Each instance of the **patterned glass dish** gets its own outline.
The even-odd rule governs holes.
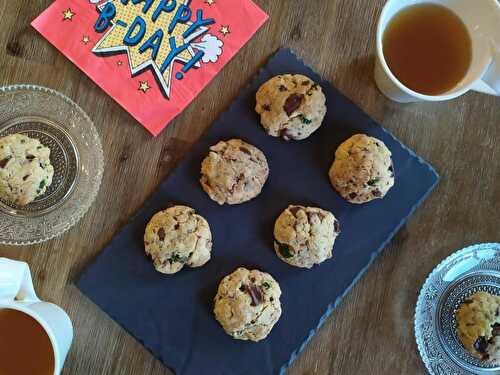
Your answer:
[[[10,134],[19,133],[38,139],[51,150],[50,160],[54,168],[54,175],[52,184],[47,190],[45,194],[26,206],[22,207],[0,199],[0,244],[24,245],[42,242],[62,234],[80,220],[87,211],[97,195],[102,178],[104,164],[102,147],[98,133],[89,117],[82,109],[67,97],[51,89],[30,85],[14,85],[0,88],[0,138]]]
[[[473,294],[479,291],[484,291],[500,296],[500,244],[491,243],[471,246],[452,254],[436,267],[428,277],[420,293],[417,303],[415,319],[415,335],[420,354],[428,370],[431,375],[459,375],[472,374],[485,375],[500,374],[500,367],[480,361],[474,357],[463,347],[457,334],[457,324],[455,315],[459,305]]]

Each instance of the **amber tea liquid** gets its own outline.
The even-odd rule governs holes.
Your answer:
[[[409,6],[395,15],[386,28],[383,38],[383,51],[385,59],[391,71],[402,84],[416,92],[427,95],[441,95],[454,88],[466,75],[471,64],[472,56],[472,41],[466,26],[454,12],[443,6],[428,3]]]
[[[53,350],[50,340],[42,326],[34,319],[28,315],[22,312],[10,309],[0,309],[0,375],[54,375],[54,370],[55,362]]]

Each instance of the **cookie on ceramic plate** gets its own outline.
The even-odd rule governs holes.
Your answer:
[[[341,196],[351,203],[358,204],[366,203],[375,199],[382,199],[394,185],[395,181],[395,173],[390,151],[382,141],[364,134],[358,134],[353,136],[339,146],[335,154],[335,160],[331,167],[329,174],[330,180],[333,186]]]
[[[258,148],[239,139],[233,139],[226,141],[222,141],[211,147],[208,155],[202,162],[200,183],[209,197],[220,205],[227,204],[231,205],[243,203],[257,197],[260,193],[269,175],[269,169],[266,157]]]
[[[214,299],[214,312],[216,319],[227,333],[235,339],[257,341],[265,339],[279,319],[282,312],[280,299],[281,291],[279,284],[270,274],[256,270],[249,270],[245,268],[239,268],[223,279],[218,287],[218,291]]]
[[[261,117],[261,124],[269,135],[276,137],[281,137],[286,140],[302,140],[308,138],[321,126],[327,111],[326,104],[326,98],[320,86],[309,78],[303,75],[295,74],[286,74],[277,76],[268,81],[261,86],[256,95],[256,111]]]
[[[193,267],[201,267],[210,260],[212,247],[212,236],[208,222],[201,216],[197,214],[194,209],[184,206],[173,206],[154,215],[148,224],[145,231],[144,237],[145,251],[152,259],[155,267],[157,271],[165,274],[173,274],[181,270],[184,266]]]
[[[293,266],[305,268],[310,268],[331,258],[334,244],[337,237],[340,233],[340,226],[339,222],[331,212],[318,208],[293,205],[287,208],[278,218],[275,223],[274,232],[275,239],[274,244],[275,251],[278,257],[285,262]]]
[[[11,134],[0,139],[0,197],[9,202],[14,203],[20,206],[25,206],[44,194],[51,184],[54,173],[54,169],[50,161],[50,149],[40,143],[38,139],[31,138],[22,134]]]

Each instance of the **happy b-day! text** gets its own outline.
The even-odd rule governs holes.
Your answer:
[[[130,3],[136,5],[143,2],[142,12],[143,16],[137,15],[133,21],[129,24],[119,19],[115,20],[117,12],[115,4],[111,2],[106,3],[102,9],[96,22],[94,27],[96,32],[103,33],[113,23],[124,28],[128,29],[123,38],[123,45],[130,47],[138,47],[138,53],[143,54],[147,51],[151,50],[151,59],[156,60],[158,54],[164,43],[168,43],[168,47],[169,52],[165,59],[157,64],[162,74],[168,68],[177,56],[191,46],[189,42],[177,45],[175,37],[171,35],[179,24],[185,24],[190,23],[193,13],[190,7],[190,0],[186,1],[179,5],[176,0],[162,0],[154,7],[155,0],[130,0]],[[190,36],[198,32],[203,28],[216,22],[211,18],[204,19],[203,10],[197,9],[195,18],[186,30],[181,34],[184,40],[189,41]],[[166,29],[161,27],[156,30],[148,39],[144,41],[147,30],[149,19],[154,25],[162,13],[173,14],[170,23]],[[192,59],[184,67],[181,71],[186,72],[201,60],[205,52],[203,50],[199,50]],[[125,6],[129,4],[129,0],[119,0]],[[164,40],[166,34],[168,38],[168,42]]]

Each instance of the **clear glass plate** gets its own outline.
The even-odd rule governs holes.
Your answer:
[[[96,196],[101,183],[104,165],[102,147],[98,133],[89,117],[79,106],[65,96],[51,89],[32,85],[14,85],[0,88],[0,137],[15,133],[21,133],[39,140],[51,150],[51,163],[54,167],[53,182],[44,195],[38,198],[27,206],[21,207],[0,199],[0,244],[25,245],[46,241],[61,234],[77,223],[90,207]]]
[[[500,368],[481,361],[469,354],[461,344],[456,332],[457,324],[455,315],[459,305],[473,294],[479,291],[486,291],[493,294],[500,295],[500,244],[491,243],[471,246],[452,254],[436,267],[428,277],[422,288],[417,302],[415,318],[415,335],[420,354],[428,370],[431,375],[457,375],[474,374],[485,375],[500,374]]]

